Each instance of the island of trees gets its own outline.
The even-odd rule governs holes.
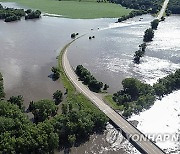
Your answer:
[[[146,31],[144,32],[143,41],[145,42],[140,45],[139,46],[139,50],[135,52],[133,60],[136,64],[139,64],[140,62],[140,58],[144,56],[147,45],[146,43],[152,41],[152,40],[154,37],[154,30],[157,30],[159,23],[159,19],[154,19],[151,23],[151,28],[146,29]]]
[[[56,91],[53,95],[54,101],[45,99],[38,101],[34,102],[30,102],[28,111],[31,112],[34,116],[33,122],[29,119],[25,113],[23,105],[23,99],[22,95],[10,97],[7,101],[3,100],[4,96],[3,84],[2,75],[0,75],[0,153],[10,153],[35,154],[54,153],[55,148],[67,146],[68,147],[73,145],[77,142],[83,141],[87,138],[93,133],[97,131],[103,131],[108,120],[106,116],[102,112],[96,108],[91,104],[81,102],[76,98],[67,102],[62,104],[61,113],[57,114],[57,111],[59,107],[58,105],[62,100],[62,92]]]
[[[88,85],[89,89],[95,92],[100,92],[102,88],[104,89],[104,90],[108,90],[106,89],[110,87],[106,84],[105,83],[104,88],[103,87],[103,84],[102,82],[97,81],[95,77],[89,72],[91,71],[89,71],[84,67],[82,65],[78,65],[76,68],[75,72],[78,76],[81,81],[83,81],[84,84]]]
[[[146,109],[150,108],[151,105],[153,105],[156,98],[161,98],[165,95],[170,94],[172,91],[180,89],[180,70],[179,68],[176,72],[169,75],[161,79],[159,79],[157,83],[156,83],[152,86],[148,84],[146,84],[142,82],[137,79],[133,78],[127,78],[122,81],[123,89],[113,94],[113,99],[117,104],[123,108],[123,114],[125,117],[129,117],[130,116],[134,113],[137,114],[143,110]]]
[[[31,11],[33,10],[29,9],[25,11],[23,10],[25,9],[20,9],[8,8],[4,8],[0,3],[0,19],[4,19],[5,22],[9,22],[19,20],[21,19],[21,17],[25,16],[25,19],[29,19],[40,18],[41,15],[41,11],[37,10],[35,11]]]

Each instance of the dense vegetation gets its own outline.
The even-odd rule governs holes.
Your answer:
[[[27,15],[26,13],[25,19],[28,20],[26,19],[31,19],[40,18],[41,14],[41,11],[38,10],[34,11],[33,11],[30,9],[26,11]]]
[[[171,93],[173,90],[177,90],[180,89],[180,70],[179,68],[176,72],[169,75],[161,79],[159,79],[157,83],[153,85],[153,87],[157,96],[162,97],[167,94]]]
[[[103,87],[103,83],[96,80],[96,78],[89,72],[91,71],[89,71],[81,65],[79,65],[77,66],[75,71],[81,81],[83,81],[84,84],[88,85],[89,89],[96,92],[100,92],[102,87]]]
[[[19,20],[21,19],[21,17],[25,16],[25,19],[30,19],[39,18],[41,14],[41,12],[39,10],[33,11],[29,9],[30,10],[24,11],[24,9],[20,9],[8,8],[3,8],[3,7],[0,3],[0,19],[4,19],[5,22],[9,22]]]
[[[54,148],[58,147],[58,143],[59,139],[58,135],[55,131],[53,125],[48,121],[40,123],[36,125],[31,122],[24,114],[19,108],[18,106],[10,103],[11,102],[0,101],[0,153],[20,153],[24,154],[37,153],[43,154],[41,153],[48,153],[53,152]]]
[[[5,97],[4,89],[3,84],[3,78],[0,72],[0,100]]]
[[[150,28],[145,31],[143,41],[146,42],[152,41],[152,40],[154,36],[154,32],[152,28]]]
[[[169,12],[175,14],[180,14],[180,1],[178,0],[170,0],[168,6],[167,12],[171,11]]]
[[[120,4],[125,7],[138,10],[143,10],[148,12],[149,13],[155,14],[161,9],[161,5],[163,2],[163,0],[111,0],[109,1],[114,2]]]
[[[128,15],[121,16],[123,17],[118,18],[118,21],[116,22],[121,22],[126,20],[130,18],[134,18],[133,17],[142,15],[147,13],[147,11],[141,10],[135,10],[131,11]]]
[[[159,24],[159,19],[154,19],[151,23],[151,28],[154,30],[156,30]]]
[[[122,81],[123,89],[113,94],[113,99],[123,110],[123,114],[125,117],[129,117],[130,116],[134,113],[136,114],[140,112],[144,109],[148,109],[151,105],[153,105],[156,98],[156,97],[160,98],[167,94],[169,94],[174,90],[179,90],[180,88],[180,70],[179,68],[176,72],[169,75],[163,78],[158,80],[159,81],[152,86],[151,86],[140,81],[136,79],[132,78],[127,78]]]
[[[144,56],[146,47],[147,47],[147,44],[145,43],[141,43],[143,44],[139,45],[139,50],[136,51],[134,55],[134,59],[133,59],[136,64],[139,64],[140,62],[140,58]]]
[[[59,79],[60,75],[59,73],[59,69],[58,68],[53,66],[51,69],[51,70],[53,74],[52,75],[52,79],[55,80]]]
[[[25,11],[23,9],[19,9],[7,8],[3,8],[3,7],[0,3],[0,19],[4,19],[6,23],[7,22],[13,21],[20,20],[21,17],[24,16],[25,16]]]
[[[8,153],[37,154],[54,153],[54,149],[59,147],[68,146],[72,146],[74,143],[84,141],[87,137],[94,132],[103,130],[108,120],[106,116],[96,108],[87,100],[86,100],[80,95],[76,95],[77,97],[70,96],[74,99],[68,99],[62,106],[62,114],[57,114],[58,105],[56,105],[56,101],[62,101],[62,94],[60,91],[56,91],[53,96],[55,103],[51,100],[42,100],[35,102],[30,102],[29,111],[33,113],[34,117],[34,123],[28,119],[24,112],[23,107],[23,98],[21,95],[17,96],[13,96],[7,101],[0,100],[0,153]],[[2,97],[4,97],[2,78],[0,75],[1,91],[3,93]]]
[[[153,88],[150,85],[143,83],[136,79],[132,78],[127,78],[122,81],[123,89],[123,90],[116,92],[118,93],[113,94],[113,100],[119,104],[117,105],[119,105],[123,106],[124,110],[123,115],[127,117],[131,115],[132,113],[136,113],[136,114],[140,112],[144,109],[148,109],[153,103],[155,99],[154,92]]]

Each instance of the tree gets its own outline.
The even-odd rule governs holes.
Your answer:
[[[71,38],[75,38],[76,36],[75,32],[74,34],[73,32],[71,35]]]
[[[54,67],[54,65],[51,69],[52,73],[53,73],[52,77],[55,81],[56,80],[60,77],[59,71],[59,68],[58,67]]]
[[[53,94],[53,98],[55,101],[56,105],[57,105],[62,101],[62,97],[63,95],[61,91],[59,90],[58,90]]]
[[[159,24],[159,19],[154,19],[151,23],[151,28],[154,30],[156,30]]]
[[[103,90],[107,90],[109,87],[109,85],[105,84]]]
[[[156,83],[158,84],[154,84],[153,87],[155,91],[155,94],[160,97],[164,97],[162,96],[166,93],[166,89],[164,85],[160,84]]]
[[[3,83],[3,78],[0,72],[0,99],[4,98],[5,96],[4,88]]]
[[[146,42],[152,41],[152,39],[154,36],[154,32],[152,28],[150,28],[145,31],[145,32],[143,41]]]
[[[23,101],[23,96],[19,95],[17,96],[11,96],[8,101],[9,102],[16,105],[21,109],[23,109],[23,103],[24,99]]]
[[[31,109],[32,107],[32,112],[34,116],[35,122],[41,122],[49,118],[50,117],[52,117],[56,115],[58,107],[57,109],[57,107],[54,102],[50,100],[44,99],[45,100],[41,100],[37,102],[35,102],[33,103]]]

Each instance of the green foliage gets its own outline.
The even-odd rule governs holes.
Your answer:
[[[74,34],[73,32],[71,35],[71,38],[75,38],[76,36],[75,32]]]
[[[147,44],[145,43],[141,43],[143,44],[139,45],[139,50],[135,52],[134,57],[134,59],[133,59],[136,64],[139,64],[140,62],[140,58],[144,56],[146,47],[147,47]]]
[[[3,82],[3,78],[1,72],[0,75],[0,99],[4,98],[5,96]]]
[[[53,74],[52,76],[53,80],[55,80],[59,79],[60,75],[59,73],[59,69],[58,68],[53,66],[51,69],[51,70]]]
[[[126,20],[130,18],[132,18],[136,16],[140,16],[141,15],[146,14],[149,12],[142,10],[135,10],[131,11],[128,15],[121,16],[123,17],[118,18],[118,22],[121,22]]]
[[[55,101],[56,105],[58,105],[62,100],[63,95],[61,91],[59,90],[58,90],[53,94],[53,98]]]
[[[90,71],[89,71],[81,65],[79,65],[76,67],[76,71],[75,71],[81,81],[83,81],[83,83],[88,85],[89,89],[96,92],[100,92],[102,87],[103,87],[103,83],[96,80],[94,76],[92,75],[91,75]]]
[[[154,102],[155,98],[154,94],[154,90],[150,85],[143,83],[136,79],[132,78],[127,78],[122,81],[123,89],[123,90],[116,92],[118,93],[113,94],[113,100],[119,104],[120,105],[124,106],[124,111],[123,115],[125,116],[129,116],[133,113],[138,113],[144,109],[144,108],[146,109],[150,107]]]
[[[4,19],[5,22],[9,22],[19,20],[21,19],[21,17],[25,16],[25,19],[29,19],[40,18],[41,14],[41,11],[37,10],[35,11],[31,11],[33,10],[29,9],[25,11],[23,10],[25,9],[21,9],[7,8],[3,8],[1,4],[0,6],[0,19]]]
[[[15,20],[20,20],[20,17],[15,15],[11,15],[13,16],[6,17],[4,21],[6,22],[17,21]]]
[[[154,30],[156,30],[159,24],[159,19],[154,19],[151,23],[151,28]]]
[[[7,22],[16,21],[16,20],[20,20],[21,17],[26,15],[25,14],[25,13],[23,9],[19,9],[7,8],[3,8],[1,4],[0,9],[0,19],[6,19],[3,21]]]
[[[8,101],[9,102],[16,105],[22,110],[23,108],[23,103],[24,99],[23,101],[23,96],[19,95],[17,96],[11,96]]]
[[[33,153],[38,153],[42,154],[51,152],[52,153],[54,149],[58,147],[58,143],[59,139],[57,133],[55,133],[53,125],[52,125],[47,121],[43,123],[39,123],[38,125],[34,125],[22,112],[17,106],[8,102],[2,101],[0,101],[0,153],[20,153],[24,154]]]
[[[30,10],[32,11],[28,10],[27,11],[26,10],[27,14],[25,17],[26,21],[28,19],[33,19],[42,17],[41,16],[41,11],[38,10],[34,11]]]
[[[176,72],[169,75],[161,79],[159,79],[157,83],[153,85],[155,92],[157,96],[161,97],[172,92],[174,90],[176,90],[180,89],[180,69],[176,70]]]
[[[180,1],[178,0],[170,0],[168,5],[168,9],[170,12],[171,13],[176,14],[180,14]]]
[[[152,28],[150,28],[145,31],[145,32],[143,41],[146,42],[152,41],[152,39],[154,36],[154,32]]]
[[[52,125],[53,124],[56,131],[58,132],[60,140],[60,143],[67,142],[72,145],[73,144],[78,141],[80,141],[83,139],[88,138],[90,134],[92,134],[94,130],[102,130],[105,126],[106,121],[107,123],[107,118],[100,112],[95,112],[94,110],[86,108],[82,109],[84,110],[75,111],[77,110],[72,110],[64,114],[56,116],[52,121]]]
[[[41,100],[37,102],[32,103],[31,106],[31,110],[34,116],[35,123],[36,122],[41,122],[49,118],[50,117],[52,117],[56,115],[57,111],[57,107],[53,101],[44,99],[45,100]]]
[[[163,3],[163,0],[158,0],[160,1],[154,0],[145,0],[147,1],[141,0],[110,0],[108,1],[118,3],[125,7],[138,10],[148,11],[150,13],[154,14],[158,12],[161,8],[161,4]]]
[[[105,84],[104,83],[104,87],[103,90],[107,90],[109,87],[109,85]]]

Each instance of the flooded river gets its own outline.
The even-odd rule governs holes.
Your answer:
[[[180,32],[180,16],[174,16],[168,17],[165,22],[160,23],[158,30],[155,33],[155,37],[153,42],[149,43],[145,56],[142,60],[140,65],[133,64],[132,60],[134,52],[138,49],[138,45],[142,43],[143,31],[148,28],[153,17],[149,15],[145,15],[141,21],[139,21],[140,17],[136,17],[123,23],[114,23],[117,19],[95,19],[88,20],[56,18],[43,16],[41,19],[25,21],[23,18],[20,22],[6,23],[0,20],[0,70],[4,77],[4,84],[7,97],[20,94],[24,96],[26,108],[31,100],[37,100],[45,98],[52,98],[52,94],[58,89],[63,89],[63,84],[59,81],[53,81],[48,77],[51,73],[50,68],[58,64],[56,58],[63,46],[71,40],[70,34],[74,32],[81,34],[87,33],[87,35],[77,41],[69,48],[68,55],[71,65],[75,68],[78,64],[82,64],[90,70],[96,78],[110,85],[109,93],[112,93],[120,89],[122,79],[129,77],[136,77],[143,81],[151,84],[157,81],[158,78],[165,76],[180,67],[180,35],[178,35]],[[178,116],[180,109],[177,105],[180,100],[178,91],[156,102],[154,106],[149,110],[144,112],[138,116],[134,116],[130,119],[139,121],[138,128],[146,133],[150,133],[148,128],[151,121],[155,125],[164,121],[161,125],[157,126],[157,130],[164,129],[164,132],[169,133],[172,131],[176,134],[179,130],[179,126],[180,120]],[[93,135],[89,141],[79,147],[71,149],[71,153],[84,154],[84,153],[91,154],[99,153],[106,154],[113,154],[138,153],[129,142],[124,139],[120,133],[109,124],[104,134],[100,135]],[[178,144],[174,142],[170,144],[157,143],[162,148],[170,151],[177,150]],[[154,114],[164,112],[167,116],[163,116],[158,119],[154,116],[145,116],[149,113]],[[5,5],[19,7],[14,3],[5,3]],[[88,40],[89,36],[95,36],[93,40]],[[172,118],[177,119],[172,121]],[[156,108],[161,109],[157,111]],[[170,150],[171,145],[172,149]]]

